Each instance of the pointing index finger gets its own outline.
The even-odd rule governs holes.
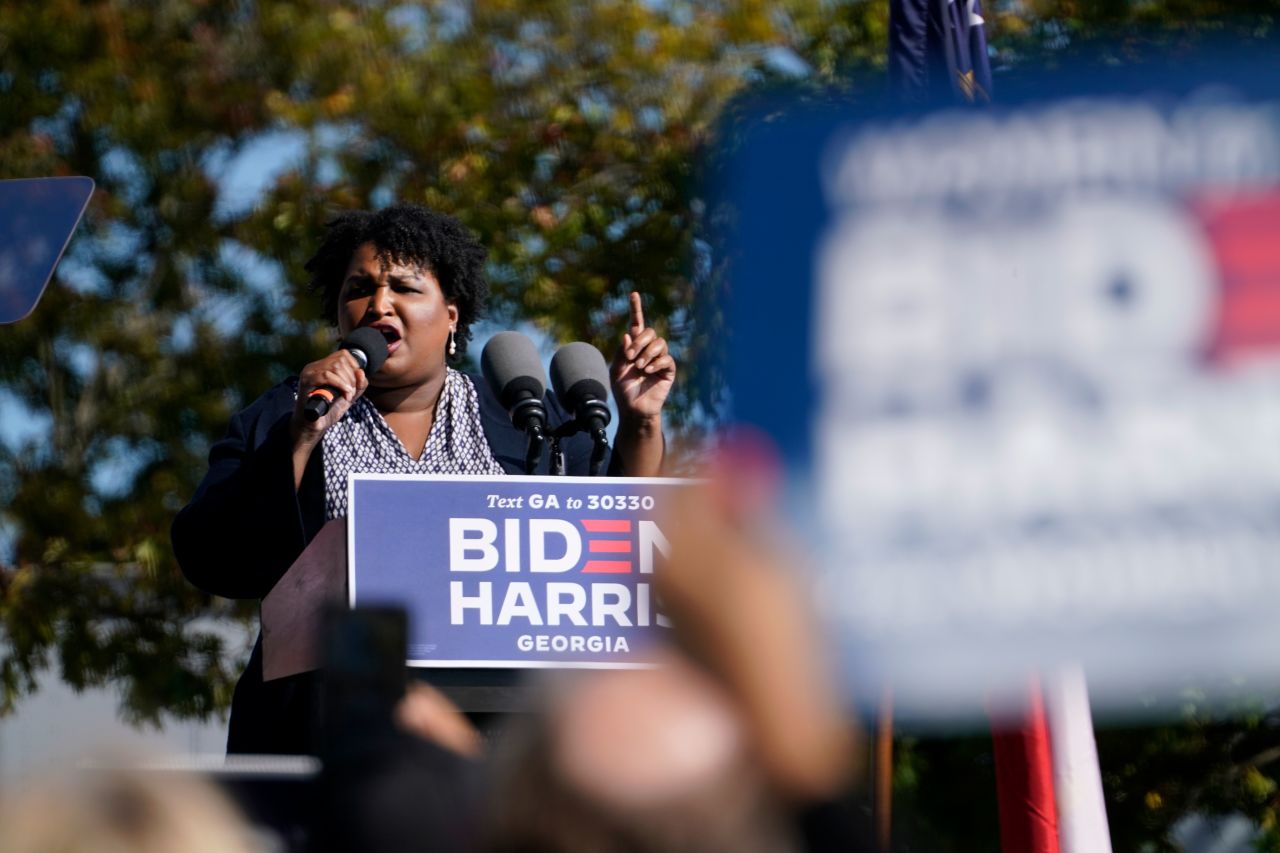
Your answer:
[[[637,291],[631,291],[630,296],[631,322],[630,331],[633,336],[644,330],[645,326],[641,296]]]

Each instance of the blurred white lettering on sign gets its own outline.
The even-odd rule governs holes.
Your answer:
[[[1202,674],[1275,675],[1273,613],[1280,591],[1280,126],[1274,107],[1202,103],[1162,110],[1140,102],[1079,100],[995,117],[962,113],[855,129],[835,136],[821,165],[828,226],[814,244],[812,367],[821,398],[812,427],[814,512],[839,594],[829,596],[860,681],[887,679],[907,712],[944,711],[1016,686],[1033,669],[1079,659],[1102,701]]]

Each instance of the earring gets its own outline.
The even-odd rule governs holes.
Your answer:
[[[456,356],[457,349],[455,340],[454,331],[452,328],[449,334],[448,355],[451,357]]]

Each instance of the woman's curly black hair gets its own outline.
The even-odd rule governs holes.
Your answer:
[[[455,336],[458,357],[464,354],[471,335],[470,326],[483,310],[488,294],[488,286],[483,273],[486,252],[477,239],[456,219],[414,204],[396,204],[375,212],[355,211],[341,213],[327,223],[327,232],[318,250],[304,267],[310,273],[309,290],[320,295],[324,314],[332,324],[337,322],[339,293],[352,256],[359,246],[372,243],[380,257],[395,263],[420,265],[433,273],[439,282],[445,299],[456,306],[458,314]]]

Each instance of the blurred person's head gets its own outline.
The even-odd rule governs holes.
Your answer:
[[[246,853],[262,849],[256,836],[231,803],[218,790],[196,778],[174,772],[148,772],[124,769],[91,769],[42,779],[20,790],[7,790],[0,798],[0,853]]]
[[[481,815],[483,779],[477,764],[437,744],[406,733],[397,741],[388,741],[364,754],[347,754],[326,763],[315,790],[313,802],[316,810],[311,850],[321,853],[416,853],[449,853],[474,850]]]
[[[497,851],[739,851],[786,851],[794,848],[779,808],[750,752],[748,737],[730,699],[707,675],[673,655],[657,670],[616,671],[588,676],[569,688],[508,756],[495,785],[492,848]]]

